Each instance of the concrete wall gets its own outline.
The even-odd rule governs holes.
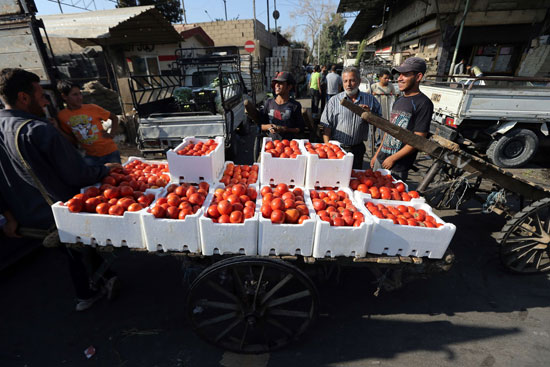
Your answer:
[[[247,19],[243,20],[222,21],[212,22],[196,23],[195,25],[199,26],[207,33],[209,37],[213,39],[216,46],[238,46],[243,54],[245,41],[251,40],[255,40],[256,45],[256,49],[253,54],[256,58],[260,57],[261,59],[270,56],[271,48],[276,45],[276,37],[267,32],[264,25],[260,22],[256,20],[256,37],[254,37],[254,19]]]
[[[531,77],[539,77],[550,78],[550,44],[548,44],[549,35],[545,35],[533,41],[531,45],[532,46],[524,57],[519,67],[518,76]]]

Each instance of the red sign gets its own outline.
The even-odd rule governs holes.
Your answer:
[[[246,51],[250,53],[254,52],[255,48],[255,44],[254,41],[250,40],[249,40],[247,41],[246,41],[244,46],[245,50]]]

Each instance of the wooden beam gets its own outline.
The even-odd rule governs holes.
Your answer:
[[[365,122],[369,123],[396,138],[404,143],[412,146],[418,150],[428,154],[433,158],[441,160],[446,163],[472,173],[480,172],[480,176],[491,180],[503,188],[531,199],[538,200],[550,196],[550,190],[542,187],[536,184],[525,180],[485,161],[480,158],[469,154],[461,150],[449,149],[431,140],[426,139],[396,125],[354,104],[346,99],[342,99],[341,104],[361,117]]]

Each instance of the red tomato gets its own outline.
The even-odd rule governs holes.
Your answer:
[[[214,218],[218,218],[220,215],[217,205],[210,205],[207,211],[209,217]]]
[[[233,223],[242,223],[244,218],[243,212],[241,211],[233,211],[230,216],[230,222]]]
[[[169,218],[174,219],[178,219],[180,211],[177,207],[173,206],[170,206],[166,211],[166,217]]]
[[[66,205],[71,212],[76,213],[81,212],[83,208],[83,203],[81,199],[77,199],[73,198],[74,199],[70,199],[66,204]]]
[[[333,221],[332,225],[335,226],[345,226],[346,223],[345,222],[343,218],[339,217],[335,217],[334,219],[333,217]]]
[[[418,198],[420,197],[418,192],[416,191],[409,191],[409,193],[407,194],[409,194],[411,198]]]
[[[302,224],[305,221],[310,219],[311,218],[307,215],[302,215],[298,220],[298,224]]]
[[[270,205],[272,210],[283,210],[285,209],[285,205],[282,199],[278,198],[276,198],[272,200]]]
[[[233,186],[232,189],[231,188],[233,194],[237,196],[245,195],[246,191],[246,189],[244,185],[240,184],[237,184]]]
[[[132,196],[134,191],[132,187],[123,185],[125,186],[119,186],[120,196]]]
[[[358,220],[360,220],[362,223],[364,220],[364,215],[360,212],[354,212],[353,217],[353,219]]]
[[[165,210],[162,206],[157,205],[151,209],[151,213],[157,218],[164,218],[165,216],[166,211]]]
[[[260,194],[261,192],[262,197],[266,195],[268,193],[272,193],[272,191],[271,187],[267,186],[265,186],[262,188]]]
[[[252,218],[254,215],[255,209],[252,207],[247,207],[245,206],[243,210],[244,218],[247,219]]]
[[[229,201],[225,200],[223,200],[219,202],[217,206],[219,212],[222,216],[225,215],[229,216],[229,215],[232,211],[232,205]]]
[[[91,197],[85,201],[84,209],[88,212],[93,213],[95,213],[97,205],[101,203],[101,201],[97,198],[95,197]]]
[[[267,205],[262,205],[261,210],[262,216],[265,218],[270,218],[273,210],[272,211],[271,206]]]
[[[285,214],[282,210],[278,210],[278,209],[272,211],[270,218],[272,222],[273,223],[278,224],[282,224],[285,220]]]
[[[278,184],[275,190],[281,195],[289,191],[288,187],[289,186],[283,183],[279,183],[281,184]]]
[[[319,199],[314,199],[313,202],[313,206],[316,212],[326,209],[326,204],[323,200]]]
[[[100,190],[96,187],[92,186],[92,187],[87,188],[84,193],[86,195],[89,197],[95,197],[99,195],[100,195]]]
[[[106,203],[101,203],[96,206],[96,213],[101,214],[108,214],[110,206],[110,204]]]
[[[297,223],[298,220],[300,216],[300,212],[296,209],[292,208],[290,208],[285,211],[285,222],[288,223]]]
[[[230,223],[230,216],[226,214],[221,215],[218,219],[218,223]]]
[[[201,206],[203,203],[205,199],[206,198],[202,195],[198,193],[194,193],[189,197],[189,201],[192,205],[193,204]]]
[[[144,208],[138,203],[131,203],[127,210],[131,212],[136,212],[141,210]],[[97,211],[97,206],[96,209]]]
[[[395,187],[398,191],[398,192],[402,193],[405,192],[405,186],[402,182],[398,182],[400,183],[397,183]]]
[[[125,210],[125,208],[119,205],[114,205],[110,207],[108,213],[110,214],[108,215],[118,216],[122,216]]]
[[[118,187],[115,187],[105,190],[103,194],[104,194],[105,198],[109,199],[118,198],[120,195],[119,189]]]
[[[287,209],[295,208],[296,206],[295,201],[291,199],[286,199],[288,200],[284,200],[284,208]]]
[[[409,219],[407,219],[407,224],[410,226],[418,226],[418,222],[415,219],[411,218]]]

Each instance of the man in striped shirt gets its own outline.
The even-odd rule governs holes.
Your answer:
[[[354,154],[353,169],[362,169],[363,163],[363,159],[366,149],[363,141],[368,139],[369,125],[365,122],[360,117],[341,105],[340,101],[345,98],[362,107],[371,111],[380,116],[381,114],[381,108],[379,102],[370,94],[359,91],[359,87],[361,79],[358,69],[354,67],[347,67],[343,70],[342,77],[344,92],[337,94],[329,100],[320,121],[324,128],[323,137],[325,144],[330,140],[335,140],[339,142],[344,150]]]

